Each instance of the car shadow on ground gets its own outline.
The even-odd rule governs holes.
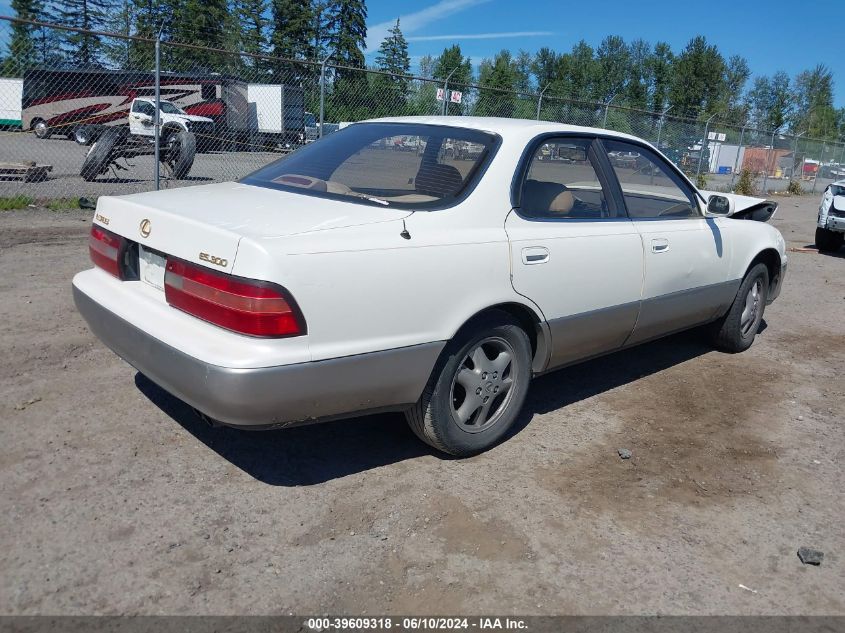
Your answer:
[[[836,258],[845,259],[845,248],[841,248],[834,252],[818,250],[818,254],[824,256]],[[818,249],[817,244],[808,244],[803,248],[811,248]]]
[[[426,455],[449,459],[426,446],[415,437],[405,423],[402,414],[383,414],[272,431],[246,431],[228,428],[213,428],[199,418],[191,407],[160,388],[139,372],[135,378],[136,387],[155,405],[195,437],[222,457],[261,482],[276,486],[295,486],[312,485],[394,463]],[[522,412],[507,439],[521,432],[537,414],[545,414],[682,363],[712,351],[699,330],[693,330],[563,369],[538,378],[533,382]]]

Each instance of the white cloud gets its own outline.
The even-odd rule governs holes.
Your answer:
[[[509,38],[546,36],[553,35],[553,32],[545,31],[515,31],[513,32],[498,32],[471,34],[434,35],[424,36],[414,36],[405,38],[410,42],[434,41],[445,40],[467,40],[488,39]]]
[[[413,13],[397,16],[400,21],[400,27],[406,36],[442,18],[490,1],[491,0],[440,0],[440,2]],[[367,49],[371,52],[377,49],[381,42],[387,35],[389,30],[395,23],[395,18],[381,23],[369,26],[366,44]]]

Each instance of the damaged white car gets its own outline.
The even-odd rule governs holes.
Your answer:
[[[837,252],[845,243],[845,180],[840,180],[831,184],[825,189],[819,209],[815,239],[816,245],[821,252]]]
[[[217,423],[244,428],[273,428],[376,411],[403,411],[414,433],[438,450],[464,456],[487,449],[505,437],[521,410],[533,376],[695,326],[706,325],[717,348],[737,353],[752,345],[766,306],[779,295],[787,264],[783,237],[767,221],[777,205],[767,200],[700,191],[654,147],[636,136],[538,121],[464,117],[408,117],[355,123],[233,182],[99,199],[89,243],[93,267],[72,280],[76,306],[99,338],[146,376]],[[398,140],[411,140],[418,151],[400,151]]]

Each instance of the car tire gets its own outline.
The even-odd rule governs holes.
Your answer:
[[[815,234],[815,243],[819,251],[831,253],[836,252],[842,247],[845,242],[845,234],[818,227],[817,226]]]
[[[47,122],[42,119],[36,119],[32,124],[32,129],[36,137],[42,140],[46,140],[52,135],[52,131]]]
[[[729,310],[725,315],[710,326],[710,334],[712,342],[718,349],[731,353],[737,353],[747,350],[751,345],[759,329],[765,308],[769,287],[769,274],[766,265],[759,262],[748,271]]]
[[[88,182],[92,181],[99,175],[105,172],[111,162],[112,153],[115,147],[124,140],[127,135],[125,128],[110,128],[105,130],[95,142],[91,146],[86,156],[80,171],[81,177]]]
[[[490,311],[469,324],[446,346],[436,365],[420,399],[406,414],[409,426],[420,439],[438,450],[451,455],[463,457],[479,453],[495,445],[513,425],[524,403],[531,377],[531,345],[527,334],[512,316],[502,311]]]
[[[161,161],[167,164],[170,169],[170,176],[176,180],[184,179],[189,173],[194,161],[196,153],[196,138],[194,134],[183,130],[170,133],[166,138],[162,140],[162,144],[164,151]]]

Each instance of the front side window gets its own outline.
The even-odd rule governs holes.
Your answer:
[[[161,101],[160,104],[162,112],[170,114],[185,114],[182,110],[170,102],[166,101]]]
[[[591,139],[581,139],[561,138],[545,140],[533,153],[522,188],[520,207],[520,214],[526,217],[541,219],[596,219],[614,217],[625,214],[611,210],[604,190],[590,156]]]
[[[492,157],[497,137],[489,133],[462,128],[406,123],[359,123],[325,137],[251,174],[241,181],[246,184],[320,196],[352,200],[364,203],[403,208],[431,208],[453,203],[474,185],[482,168]]]
[[[656,154],[640,146],[621,141],[604,139],[603,143],[607,151],[609,160],[619,181],[629,216],[633,219],[644,218],[684,218],[700,216],[694,196],[665,162]]]

